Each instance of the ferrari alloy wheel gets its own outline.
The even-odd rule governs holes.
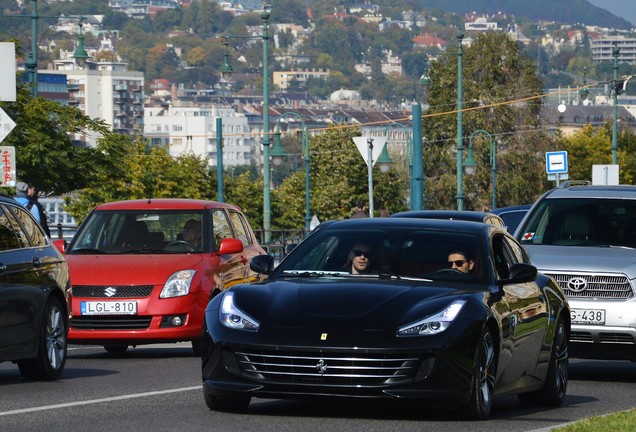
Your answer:
[[[476,420],[484,420],[489,417],[492,409],[496,366],[496,359],[494,341],[490,330],[486,327],[482,332],[478,349],[473,379],[472,390],[471,396],[465,411],[469,419]]]
[[[550,361],[543,388],[537,391],[518,395],[519,400],[524,404],[533,405],[560,406],[564,400],[567,388],[568,380],[569,363],[568,344],[569,337],[564,320],[561,316],[557,322],[552,348]]]
[[[18,365],[20,372],[25,378],[50,380],[58,378],[63,371],[66,359],[67,347],[67,324],[64,311],[60,301],[56,297],[51,297],[46,304],[42,321],[37,355],[35,358],[18,361]]]

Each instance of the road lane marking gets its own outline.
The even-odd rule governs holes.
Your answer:
[[[203,386],[195,386],[193,387],[188,387],[166,390],[142,393],[103,398],[84,401],[73,402],[29,408],[0,412],[0,416],[21,414],[56,409],[80,406],[85,405],[117,401],[152,396],[196,390],[201,390]]]

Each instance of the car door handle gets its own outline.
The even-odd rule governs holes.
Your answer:
[[[41,260],[39,258],[35,257],[32,260],[33,265],[35,268],[39,268],[41,265]]]
[[[2,273],[7,270],[5,269],[7,268],[4,264],[0,263],[0,273]]]

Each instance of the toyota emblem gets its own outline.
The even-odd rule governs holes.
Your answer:
[[[574,277],[570,279],[569,279],[567,283],[567,288],[574,292],[581,292],[587,289],[587,280],[581,277]]]

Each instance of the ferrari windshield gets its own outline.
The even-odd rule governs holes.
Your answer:
[[[277,274],[289,277],[318,276],[341,276],[357,273],[352,268],[355,257],[367,257],[368,269],[361,273],[365,275],[392,276],[405,278],[441,279],[445,278],[482,283],[485,279],[484,265],[485,259],[479,235],[457,231],[442,231],[438,229],[392,227],[339,230],[328,228],[314,234],[295,249],[291,253],[277,268]],[[467,263],[464,273],[457,269]],[[457,262],[460,266],[453,266],[452,262]]]

